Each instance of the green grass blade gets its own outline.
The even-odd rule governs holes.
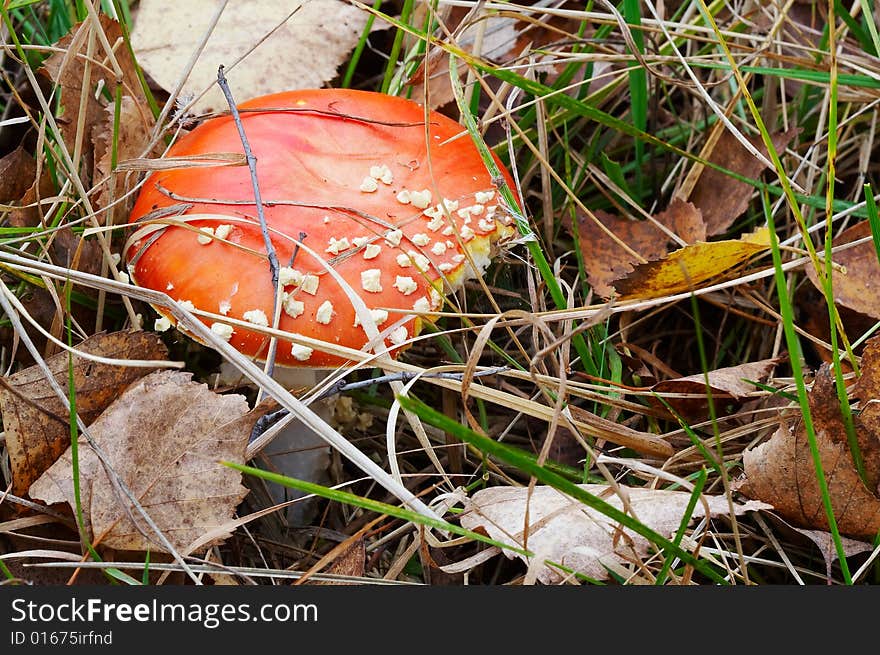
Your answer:
[[[680,545],[702,492],[708,478],[708,473],[706,469],[702,468],[699,473],[678,529],[672,540],[674,544]],[[661,569],[658,573],[655,581],[655,585],[663,585],[673,562],[673,556],[667,556]]]
[[[364,50],[375,20],[375,15],[371,13],[368,17],[357,44],[349,60],[341,85],[344,88],[349,88],[351,84],[362,54]],[[373,7],[374,10],[378,10],[382,4],[382,0],[375,0]]]
[[[643,132],[647,132],[648,98],[648,86],[647,73],[643,67],[635,67],[630,69],[628,73],[630,94],[630,107],[633,123],[636,128]],[[641,0],[623,0],[623,12],[627,23],[634,28],[631,32],[635,46],[640,54],[645,54],[644,37],[641,28]],[[644,160],[644,143],[640,140],[636,140],[634,144],[636,182],[636,186],[641,188],[642,184],[641,180]]]
[[[520,452],[508,446],[478,434],[426,405],[420,401],[411,397],[398,396],[398,401],[403,408],[414,413],[427,422],[471,444],[487,455],[493,456],[514,466],[522,472],[534,477],[541,483],[551,486],[601,513],[647,539],[668,554],[674,555],[693,567],[712,581],[721,584],[727,584],[726,580],[708,564],[663,536],[596,496],[587,492],[572,482],[545,467],[538,465],[535,459],[522,456]]]
[[[502,174],[489,149],[481,135],[474,117],[464,102],[464,95],[457,67],[458,58],[454,55],[450,55],[450,78],[458,106],[466,127],[503,199],[513,213],[517,227],[524,238],[530,254],[550,293],[552,299],[557,308],[566,309],[568,305],[565,295],[549,264],[538,240],[525,217],[516,209],[520,204],[506,183]],[[599,370],[583,337],[579,332],[572,336],[572,342],[587,372],[594,376],[599,376]]]
[[[797,396],[801,411],[822,501],[843,576],[847,584],[852,583],[834,511],[830,497],[827,481],[818,447],[816,432],[809,403],[808,393],[805,385],[800,343],[794,328],[794,313],[792,303],[789,297],[785,274],[782,268],[782,262],[775,222],[769,199],[766,193],[762,195],[766,219],[768,223],[771,240],[771,251],[774,268],[777,294],[779,299],[780,313],[783,318],[783,328],[789,355],[789,361],[797,391]]]
[[[380,91],[386,93],[392,92],[392,83],[395,73],[395,66],[397,65],[405,34],[411,29],[408,24],[413,12],[414,0],[405,0],[400,16],[400,24],[397,31],[389,54],[389,58],[384,75]]]
[[[880,263],[880,217],[872,189],[871,184],[869,183],[864,185],[864,190],[867,214],[878,263]]]
[[[300,491],[352,506],[401,519],[418,525],[422,525],[473,539],[474,540],[528,557],[533,557],[534,553],[492,539],[443,520],[437,520],[406,509],[346,492],[256,468],[223,460],[224,465],[244,473]]]
[[[875,56],[880,56],[880,40],[875,22],[872,8],[873,2],[869,4],[868,0],[859,0],[860,5],[862,12],[870,37],[870,42],[873,48],[873,53],[866,49],[869,53]]]

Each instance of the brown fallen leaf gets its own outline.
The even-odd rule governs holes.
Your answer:
[[[342,552],[324,572],[325,575],[332,575],[356,578],[363,577],[365,572],[366,558],[365,542],[363,538],[355,540],[343,553]],[[322,580],[313,582],[310,584],[321,585],[349,585],[358,583],[345,580]]]
[[[36,162],[31,154],[20,146],[13,151],[0,158],[0,203],[7,204],[18,201],[22,198],[29,188],[34,184],[36,175]]]
[[[90,20],[77,24],[54,45],[61,50],[47,59],[40,70],[60,87],[62,109],[58,118],[59,130],[71,156],[79,148],[81,155],[82,170],[92,170],[93,182],[100,185],[92,201],[99,209],[109,203],[107,177],[111,172],[110,144],[115,142],[119,148],[117,156],[123,158],[141,156],[148,142],[147,136],[153,127],[154,121],[137,74],[137,68],[125,43],[120,24],[105,14],[100,15],[100,27],[113,51],[113,60],[119,67],[121,75],[117,81],[114,67],[108,55],[101,46],[102,39],[92,36],[93,24]],[[95,89],[103,87],[114,90],[118,82],[121,86],[121,97],[119,130],[114,142],[114,121],[115,103],[108,102]],[[90,37],[97,43],[91,58],[90,76],[86,76],[86,53]],[[85,91],[84,115],[80,116],[80,98]],[[119,196],[119,189],[115,189],[114,199]]]
[[[635,221],[622,218],[600,211],[594,211],[594,215],[605,229],[588,216],[578,211],[577,226],[578,236],[588,280],[596,293],[606,299],[614,294],[613,282],[631,273],[640,260],[631,253],[636,253],[645,261],[658,260],[668,253],[667,243],[671,240],[669,235],[651,221]],[[699,211],[690,203],[674,200],[667,209],[654,217],[656,221],[688,243],[705,240],[706,236],[704,224]],[[615,235],[616,239],[609,236],[609,232]]]
[[[698,242],[678,249],[662,259],[637,265],[631,274],[614,282],[614,287],[619,294],[619,300],[651,299],[697,289],[704,283],[745,262],[754,255],[767,251],[770,247],[769,229],[761,228],[738,239],[708,242]]]
[[[61,109],[57,117],[58,127],[65,145],[71,156],[77,150],[78,132],[80,122],[86,130],[79,137],[80,147],[88,146],[88,135],[95,124],[102,118],[102,105],[92,92],[99,80],[109,81],[107,75],[100,67],[91,66],[89,79],[85,74],[86,51],[92,24],[87,21],[73,26],[68,34],[63,37],[54,45],[60,50],[49,57],[43,64],[41,72],[59,87]],[[91,167],[91,152],[89,148],[84,148],[81,153],[87,169]],[[88,78],[90,81],[89,88],[83,88]],[[81,106],[81,96],[84,100]]]
[[[69,447],[70,435],[67,412],[36,365],[7,377],[0,378],[0,405],[13,476],[13,493],[24,496],[31,485]],[[152,369],[99,363],[74,355],[72,366],[77,408],[80,417],[88,425],[135,380],[148,374]],[[83,341],[75,348],[86,353],[121,360],[167,360],[167,350],[156,333],[131,332],[100,333]],[[62,388],[68,389],[68,353],[62,352],[45,361]]]
[[[70,227],[64,226],[51,236],[49,252],[52,262],[62,267],[76,270],[95,275],[99,275],[103,256],[99,245],[95,240],[85,239],[76,235]]]
[[[100,274],[103,255],[97,242],[77,236],[69,226],[61,225],[47,239],[45,245],[49,261],[64,268],[96,275]],[[20,300],[27,313],[36,324],[58,339],[63,341],[67,316],[62,308],[60,287],[61,283],[57,283],[54,293],[45,287],[35,284],[27,286],[20,295]],[[9,353],[13,361],[23,365],[30,365],[34,361],[29,351],[20,345],[19,336],[10,326],[0,328],[0,343],[9,344]],[[44,359],[55,355],[61,348],[30,322],[25,322],[24,330]],[[80,325],[94,324],[96,315],[95,305],[84,302],[73,302],[70,309],[73,320]],[[98,292],[93,289],[83,289],[80,293],[89,298],[95,298]]]
[[[48,203],[55,193],[55,186],[48,172],[45,168],[39,180],[32,180],[32,184],[24,191],[15,204],[16,208],[10,211],[5,218],[9,225],[13,227],[34,227],[40,225],[42,217],[41,204]]]
[[[739,401],[755,390],[755,386],[745,380],[751,380],[761,382],[765,381],[780,359],[768,359],[709,371],[706,376],[699,374],[658,382],[650,388],[658,394],[694,394],[692,398],[669,396],[663,399],[685,418],[706,418],[708,403],[706,389],[706,377],[710,388],[716,409],[720,414],[723,407],[732,400]],[[658,400],[652,397],[652,402],[658,406],[663,406]]]
[[[812,284],[802,284],[797,286],[794,297],[796,321],[806,332],[817,339],[804,340],[804,346],[822,362],[833,362],[833,357],[830,347],[831,337],[829,319],[824,295]],[[839,303],[835,303],[840,320],[849,338],[868,333],[878,320],[863,313],[850,309]],[[852,371],[848,361],[844,360],[842,364],[844,372],[848,373]],[[857,345],[854,349],[855,355],[861,355],[862,347]],[[822,307],[822,312],[816,309]]]
[[[117,215],[126,216],[135,199],[131,197],[121,202],[113,202],[121,198],[137,184],[138,176],[132,173],[118,172],[113,168],[113,143],[116,142],[116,162],[139,158],[146,154],[160,155],[162,144],[158,142],[152,151],[147,151],[154,122],[152,115],[145,102],[140,102],[127,95],[122,97],[119,108],[118,129],[114,133],[115,115],[115,107],[111,105],[104,108],[103,119],[94,126],[92,132],[92,141],[94,149],[94,164],[93,181],[99,187],[94,196],[93,205],[102,210],[110,204]]]
[[[163,370],[154,372],[133,384],[107,408],[89,428],[91,436],[107,458],[106,465],[115,472],[174,547],[182,550],[206,533],[228,524],[236,507],[246,493],[239,472],[222,464],[223,460],[243,464],[246,445],[256,416],[249,415],[244,396],[215,394],[205,385],[191,381],[191,373]],[[136,509],[111,480],[105,467],[83,436],[79,438],[79,466],[82,503],[86,526],[94,542],[114,549],[144,551],[166,551]],[[31,497],[50,503],[66,502],[74,506],[71,454],[69,450],[30,487]],[[227,533],[218,532],[219,536],[203,546],[218,543]]]
[[[863,429],[859,431],[859,445],[863,458],[867,481],[873,491],[880,492],[880,338],[875,337],[865,342],[861,362],[861,374],[852,391],[853,396],[860,400],[860,410],[858,416],[858,423]]]
[[[835,303],[875,319],[880,319],[880,266],[873,241],[869,240],[861,244],[838,251],[833,256],[833,262],[843,266],[844,271],[835,267],[832,272],[832,284]],[[844,245],[871,235],[870,223],[866,220],[846,229],[833,240],[834,247]],[[815,269],[809,262],[805,267],[805,274],[819,291],[823,292]]]
[[[122,72],[121,82],[122,88],[117,118],[116,103],[105,104],[100,120],[93,125],[91,132],[91,141],[94,151],[93,184],[98,187],[93,197],[93,205],[99,209],[112,205],[114,211],[121,215],[126,214],[133,202],[133,197],[121,203],[117,201],[137,183],[137,176],[124,173],[120,174],[113,170],[114,144],[116,162],[147,156],[160,156],[164,144],[158,143],[149,151],[150,136],[156,123],[139,79],[137,67],[127,47],[120,47],[115,50],[115,58]],[[102,27],[111,43],[123,43],[121,26],[107,17],[102,18]]]
[[[610,577],[604,565],[612,567],[646,557],[651,545],[645,538],[625,528],[621,531],[618,524],[603,514],[576,501],[549,486],[536,486],[529,499],[527,487],[492,487],[478,491],[473,495],[471,505],[461,516],[461,525],[469,530],[484,529],[492,539],[533,552],[538,558],[563,565],[589,577],[600,580]],[[639,521],[668,538],[679,528],[691,496],[688,492],[630,487],[622,487],[629,498],[629,504]],[[623,509],[623,502],[606,485],[584,484],[579,486],[589,493],[603,497],[605,501],[619,509]],[[531,562],[538,567],[537,579],[547,585],[563,579],[560,570],[539,562]],[[729,515],[729,505],[726,496],[705,496],[711,516]],[[735,514],[770,508],[764,502],[733,503]],[[527,499],[529,526],[527,543],[522,543]],[[692,518],[703,518],[705,511],[703,502],[697,502]],[[527,558],[504,550],[508,558],[518,557],[529,564]]]
[[[868,487],[861,480],[852,459],[833,381],[828,365],[823,365],[817,374],[809,395],[810,408],[815,430],[817,443],[832,505],[840,532],[854,538],[873,539],[880,528],[880,502],[877,485],[880,480],[880,436],[877,432],[875,368],[880,367],[880,343],[875,338],[868,343],[862,360],[863,374],[870,376],[864,386],[857,385],[855,392],[863,397],[861,415],[854,417],[857,438],[864,463]],[[739,491],[751,498],[771,503],[783,518],[805,528],[829,529],[806,432],[801,419],[791,425],[782,425],[770,440],[744,452],[744,478],[737,484]]]
[[[712,168],[705,166],[688,198],[701,212],[705,222],[707,235],[711,237],[726,232],[737,218],[748,208],[754,187]],[[757,179],[766,166],[755,157],[726,129],[718,139],[714,148],[708,157],[708,161],[747,178]],[[798,128],[791,128],[785,132],[771,135],[771,139],[777,152],[785,148],[798,132]],[[761,139],[757,137],[746,137],[766,158],[768,152]]]
[[[312,0],[308,1],[262,0],[258,2],[230,3],[221,16],[197,62],[183,84],[182,97],[191,97],[208,90],[191,109],[195,112],[225,111],[229,107],[216,83],[218,65],[228,66],[249,52],[247,57],[227,73],[237,102],[285,89],[318,88],[337,74],[337,69],[357,43],[365,27],[368,14],[340,0]],[[167,91],[173,89],[184,74],[187,64],[206,32],[217,7],[213,0],[194,0],[170,4],[162,0],[140,0],[131,37],[138,61],[156,82]],[[387,25],[377,21],[375,29],[382,29]]]

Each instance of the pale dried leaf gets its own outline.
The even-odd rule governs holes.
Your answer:
[[[517,20],[512,17],[493,15],[468,25],[460,32],[455,40],[455,46],[467,52],[484,58],[491,61],[502,62],[509,61],[520,52],[516,49],[518,35]],[[455,97],[449,75],[449,54],[445,49],[437,48],[432,50],[408,83],[412,88],[412,97],[418,99],[425,98],[427,82],[427,95],[429,107],[435,109],[453,101]],[[476,41],[478,34],[481,36],[478,50]],[[447,28],[452,28],[454,24],[447,23]]]
[[[832,534],[826,531],[792,528],[812,541],[819,549],[825,562],[826,568],[826,575],[831,579],[833,563],[838,559],[838,554],[835,542]],[[841,544],[845,557],[849,557],[873,550],[873,545],[869,542],[856,540],[841,536],[840,538]]]
[[[609,577],[603,563],[625,564],[647,555],[651,546],[646,539],[628,529],[619,530],[619,525],[605,515],[566,496],[552,487],[536,486],[530,498],[526,487],[493,487],[475,492],[469,510],[461,515],[461,525],[471,531],[482,527],[491,538],[509,545],[527,549],[550,561],[563,565],[591,578],[602,579]],[[629,504],[640,521],[663,536],[671,537],[680,525],[690,498],[689,492],[622,487],[629,498]],[[619,509],[624,509],[620,497],[612,493],[606,485],[584,484],[581,488]],[[712,516],[729,515],[728,499],[723,496],[704,496]],[[563,577],[559,570],[541,563],[536,579],[544,583],[558,582]],[[761,502],[733,503],[735,514],[771,507]],[[527,500],[529,523],[527,543],[522,543]],[[704,505],[698,501],[692,518],[704,516]],[[505,551],[509,558],[516,556],[527,561],[524,557]]]
[[[529,72],[550,85],[566,67],[563,63],[554,63],[553,42],[568,43],[575,38],[581,25],[576,19],[544,14],[538,18],[521,14],[516,16],[485,10],[474,12],[471,6],[449,7],[443,21],[444,25],[437,30],[438,37],[445,40],[447,32],[453,34],[451,42],[455,47],[498,66],[513,65],[529,61]],[[449,73],[449,52],[445,49],[437,47],[430,50],[428,55],[407,83],[412,89],[411,97],[420,101],[427,96],[428,107],[435,109],[455,100]],[[435,12],[422,2],[414,24],[424,20],[428,11]],[[598,86],[607,82],[600,77],[598,84],[590,84],[590,92],[595,91]],[[604,67],[605,62],[598,62],[593,73]],[[468,67],[459,67],[463,78],[467,73]],[[461,24],[467,18],[468,24]]]
[[[190,373],[157,370],[128,388],[89,428],[92,437],[108,458],[111,467],[172,544],[182,550],[205,533],[229,522],[235,508],[246,493],[239,472],[222,464],[223,460],[243,464],[245,449],[255,417],[248,414],[247,402],[243,396],[214,394],[206,385],[192,382]],[[108,547],[124,550],[165,550],[137,511],[112,482],[104,466],[82,437],[79,452],[81,492],[86,524],[94,541]],[[71,455],[69,450],[30,489],[31,496],[49,503],[64,502],[74,504]]]
[[[363,32],[368,15],[347,3],[336,0],[312,0],[308,2],[277,0],[246,2],[239,0],[228,5],[182,89],[183,97],[194,96],[210,88],[191,109],[197,113],[228,110],[224,96],[215,83],[219,65],[229,66],[253,47],[259,46],[228,73],[231,87],[237,101],[289,89],[318,88],[334,77]],[[206,31],[218,5],[212,0],[195,0],[170,4],[161,0],[141,0],[136,17],[132,40],[139,62],[160,86],[171,92],[185,73],[185,68]],[[302,7],[268,38],[262,40],[298,7]]]
[[[13,475],[13,494],[25,495],[29,487],[70,445],[70,432],[67,413],[61,401],[52,390],[39,367],[32,366],[4,379],[0,389],[0,405]],[[91,423],[132,382],[150,372],[148,368],[97,363],[74,355],[72,362],[73,379],[78,413],[86,424]],[[125,332],[99,333],[85,340],[77,346],[77,350],[114,359],[163,360],[167,358],[167,350],[156,333]],[[61,388],[68,388],[68,353],[63,352],[45,360]]]
[[[818,547],[825,560],[827,576],[831,578],[831,568],[834,562],[839,558],[833,536],[829,531],[799,528],[791,524],[771,510],[767,515],[773,522],[787,529],[802,535]],[[841,536],[840,541],[844,556],[849,557],[871,551],[874,547],[868,542]]]

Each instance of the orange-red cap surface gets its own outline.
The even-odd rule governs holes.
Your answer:
[[[411,312],[428,313],[441,305],[439,290],[453,288],[486,267],[494,242],[514,235],[513,223],[471,139],[453,119],[430,112],[426,126],[423,106],[404,99],[371,92],[326,89],[293,91],[261,97],[240,106],[242,122],[254,155],[265,216],[280,263],[283,300],[279,329],[361,350],[368,340],[346,290],[327,271],[331,266],[364,301],[391,351],[418,332],[419,322]],[[173,220],[186,222],[132,240],[125,253],[134,282],[205,310],[259,324],[272,323],[274,290],[247,166],[172,169],[149,176],[129,218],[146,225],[164,209],[178,207]],[[168,156],[245,152],[232,117],[207,120],[175,143]],[[336,356],[287,342],[278,347],[276,363],[287,366],[332,367],[341,363]],[[206,320],[215,332],[247,355],[265,357],[268,338],[252,331]],[[296,246],[299,241],[321,259]]]

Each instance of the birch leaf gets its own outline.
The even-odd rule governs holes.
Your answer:
[[[246,445],[256,416],[250,413],[244,396],[215,394],[205,385],[191,381],[191,373],[164,370],[152,373],[131,386],[88,428],[97,445],[107,456],[108,463],[172,544],[181,551],[204,534],[228,523],[235,508],[246,493],[239,472],[221,464],[222,460],[243,464]],[[139,512],[108,475],[107,469],[82,436],[79,442],[80,487],[86,525],[95,543],[122,550],[165,550]],[[71,453],[69,449],[30,489],[31,497],[50,503],[66,502],[74,506]]]
[[[369,15],[341,0],[311,0],[307,1],[265,0],[252,1],[232,0],[225,9],[182,88],[183,97],[194,96],[209,88],[191,109],[196,112],[224,111],[229,107],[216,82],[219,65],[230,66],[253,48],[246,58],[227,73],[234,96],[239,101],[282,90],[320,87],[334,77],[363,32]],[[171,92],[186,73],[186,66],[208,30],[218,4],[212,0],[191,0],[187,2],[168,3],[162,0],[140,0],[131,39],[139,62],[161,87]]]
[[[30,486],[69,447],[70,435],[67,410],[46,381],[40,368],[35,365],[4,378],[0,388],[0,406],[13,475],[13,494],[24,495]],[[99,363],[74,355],[72,361],[72,371],[78,414],[88,426],[131,382],[151,372],[146,368]],[[132,332],[99,333],[85,340],[76,347],[78,351],[122,361],[129,359],[166,359],[168,352],[156,333]],[[68,352],[62,352],[47,359],[46,363],[59,385],[66,389],[68,385]]]
[[[478,491],[473,495],[471,508],[461,516],[461,525],[471,531],[481,527],[493,539],[531,551],[539,557],[565,566],[594,579],[608,579],[607,566],[613,568],[647,556],[652,545],[644,538],[628,529],[620,530],[618,524],[603,514],[576,501],[549,486],[536,486],[530,498],[526,487],[492,487]],[[691,495],[686,491],[658,490],[623,486],[631,508],[641,522],[660,534],[670,537],[678,530]],[[624,508],[623,501],[605,485],[585,484],[579,486],[591,494],[602,496],[606,502],[620,509]],[[729,500],[723,496],[705,496],[711,516],[729,515]],[[536,561],[538,567],[537,580],[547,584],[558,582],[562,579],[561,571]],[[763,503],[751,501],[744,504],[733,503],[735,514],[771,507]],[[692,518],[704,517],[704,504],[698,501]],[[529,521],[528,539],[523,539],[526,515]],[[509,558],[518,557],[529,563],[525,557],[506,551]]]

